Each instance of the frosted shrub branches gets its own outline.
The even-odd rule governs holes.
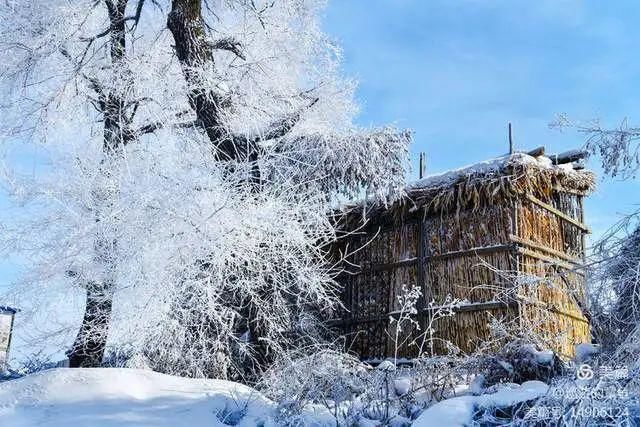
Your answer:
[[[420,324],[416,318],[418,313],[417,306],[419,299],[423,296],[419,287],[413,286],[409,289],[403,283],[400,294],[396,296],[398,309],[393,312],[389,317],[391,333],[387,332],[389,336],[394,344],[394,364],[397,364],[399,350],[407,345],[413,338],[413,331],[420,331]]]

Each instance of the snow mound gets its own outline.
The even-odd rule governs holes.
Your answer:
[[[70,369],[61,368],[44,371],[19,379],[0,383],[0,425],[16,427],[39,426],[57,427],[76,426],[108,427],[123,426],[222,426],[232,425],[241,426],[273,425],[274,404],[253,389],[234,382],[217,380],[180,378],[150,371],[131,369]]]
[[[504,388],[492,394],[486,394],[478,396],[462,396],[444,400],[428,408],[413,424],[414,427],[437,427],[441,426],[454,427],[463,427],[469,424],[472,420],[473,415],[479,408],[502,407],[506,407],[537,398],[547,393],[549,388],[545,383],[538,381],[528,381],[517,387],[513,388]]]
[[[599,354],[600,350],[599,346],[594,344],[586,343],[582,343],[575,346],[575,355],[576,353],[575,359],[577,363],[581,363]]]
[[[554,355],[553,351],[549,350],[537,350],[533,344],[523,345],[523,350],[531,355],[539,365],[550,365],[553,363]]]

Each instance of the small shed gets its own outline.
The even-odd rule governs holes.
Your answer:
[[[427,349],[419,347],[430,327],[429,345],[434,353],[444,353],[453,347],[468,354],[496,337],[495,325],[507,325],[514,330],[535,332],[546,346],[567,357],[572,356],[575,343],[590,342],[590,326],[584,309],[585,280],[582,268],[585,254],[585,235],[590,232],[584,221],[583,199],[595,187],[595,176],[581,164],[587,153],[577,151],[548,156],[542,147],[527,153],[516,153],[419,180],[406,187],[406,196],[390,206],[351,206],[341,220],[339,228],[344,234],[334,249],[344,263],[337,281],[343,286],[342,299],[345,309],[337,323],[347,338],[347,346],[363,359],[374,360],[395,356],[410,358]],[[421,290],[416,316],[421,328],[404,328],[401,339],[396,338],[391,318],[399,316],[400,304],[398,297],[415,286]]]
[[[18,310],[5,306],[0,306],[0,369],[2,369],[7,362],[8,358],[13,326],[14,317],[17,311]]]

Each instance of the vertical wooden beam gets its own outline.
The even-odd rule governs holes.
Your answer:
[[[419,159],[419,179],[420,179],[424,178],[426,169],[426,155],[424,152],[420,152]]]
[[[519,230],[518,216],[520,207],[520,203],[518,199],[514,199],[512,205],[512,213],[513,217],[511,223],[512,227],[511,231],[513,235],[520,237]],[[524,325],[523,324],[524,319],[523,306],[519,298],[517,300],[517,308],[518,322],[521,329]],[[517,275],[521,272],[522,265],[521,260],[521,256],[518,250],[516,249],[513,254],[515,265],[515,269]]]
[[[418,263],[417,271],[418,277],[418,284],[422,292],[422,294],[417,303],[417,308],[419,313],[423,313],[423,311],[427,306],[427,292],[431,292],[427,288],[428,284],[427,275],[428,269],[425,264],[427,261],[425,239],[426,241],[425,228],[425,217],[423,215],[419,222],[418,229],[418,236],[419,240],[418,245],[418,255],[417,253]],[[418,321],[422,320],[426,316],[422,315],[418,317]],[[420,353],[415,356],[420,357]]]
[[[509,121],[508,126],[508,130],[509,150],[509,154],[514,154],[514,146],[512,134],[512,125]]]
[[[425,265],[426,259],[425,237],[424,222],[424,218],[418,223],[418,252],[417,256],[418,260],[417,265],[418,285],[420,288],[423,295],[418,302],[418,309],[422,309],[426,306],[425,299],[427,291],[426,286],[427,285]]]
[[[578,230],[581,234],[581,244],[582,260],[586,265],[586,232],[583,230]],[[584,205],[584,197],[580,195],[577,195],[578,200],[580,212],[580,223],[585,224]]]
[[[396,285],[396,273],[398,269],[394,268],[389,270],[379,271],[378,274],[382,277],[381,282],[386,284],[387,291],[386,294],[387,306],[384,314],[392,312],[394,303],[394,296]],[[386,320],[384,328],[386,329],[387,333],[383,335],[382,347],[380,350],[385,354],[382,354],[383,358],[390,357],[394,354],[394,348],[397,343],[394,343],[392,339],[393,330],[393,326],[397,326],[391,324],[387,316]],[[396,230],[401,232],[401,225]],[[395,238],[393,243],[396,243]]]

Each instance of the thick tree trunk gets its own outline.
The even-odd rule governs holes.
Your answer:
[[[181,65],[188,88],[188,95],[189,103],[196,115],[198,125],[204,129],[209,139],[216,149],[215,154],[216,158],[223,161],[238,160],[251,162],[255,164],[257,160],[257,152],[255,144],[247,140],[237,139],[225,131],[221,118],[221,113],[227,106],[227,101],[220,95],[205,85],[201,76],[204,70],[211,69],[215,66],[213,53],[215,45],[207,40],[205,25],[202,15],[202,0],[173,0],[171,10],[168,16],[167,25],[174,38],[176,55]]]
[[[240,57],[237,47],[232,44],[211,43],[206,36],[206,27],[202,15],[202,0],[172,0],[172,8],[166,23],[174,38],[176,55],[181,65],[184,77],[188,87],[188,97],[190,105],[196,115],[198,125],[203,128],[215,149],[216,159],[223,161],[240,161],[247,162],[252,166],[248,181],[252,183],[256,192],[261,189],[261,174],[258,164],[260,154],[259,143],[256,139],[246,138],[232,135],[225,130],[221,119],[222,113],[227,106],[224,99],[204,84],[201,75],[204,71],[215,68],[214,49],[229,50]],[[257,379],[258,372],[270,363],[270,358],[268,344],[260,338],[266,335],[256,313],[262,307],[254,307],[250,301],[244,315],[254,353],[255,361],[258,366],[245,366],[249,381]],[[265,140],[281,137],[291,130],[300,116],[296,114],[275,122],[263,135]]]
[[[113,251],[117,250],[117,240],[109,237],[112,232],[100,225],[100,211],[96,216],[97,232],[96,230],[95,255],[96,262],[103,267],[105,276],[100,283],[90,280],[85,283],[86,291],[86,301],[84,317],[72,348],[68,354],[70,367],[96,367],[101,365],[106,346],[111,319],[114,288],[113,273],[115,269]],[[106,91],[98,85],[94,89],[98,92],[100,107],[103,118],[103,144],[104,158],[101,165],[104,178],[108,180],[114,163],[118,161],[121,148],[134,138],[130,128],[132,117],[128,117],[126,113],[127,103],[123,96],[132,83],[125,69],[126,65],[123,60],[126,54],[126,26],[125,13],[128,0],[105,0],[110,22],[110,53],[113,73],[121,79],[119,88]],[[98,205],[110,206],[110,202],[118,193],[111,188],[97,188],[94,196]]]
[[[112,295],[106,290],[96,284],[92,284],[87,288],[86,295],[86,306],[83,321],[69,356],[69,366],[73,368],[86,367],[100,367],[103,358],[108,335],[112,309]]]
[[[188,85],[188,98],[191,106],[196,115],[198,123],[205,131],[208,137],[217,149],[217,156],[222,160],[231,160],[238,157],[232,140],[225,136],[220,121],[220,113],[225,101],[202,83],[201,74],[206,68],[215,66],[211,44],[206,39],[205,25],[201,13],[202,5],[200,0],[173,0],[172,9],[168,16],[167,25],[174,38],[176,55],[181,65],[185,79]]]

